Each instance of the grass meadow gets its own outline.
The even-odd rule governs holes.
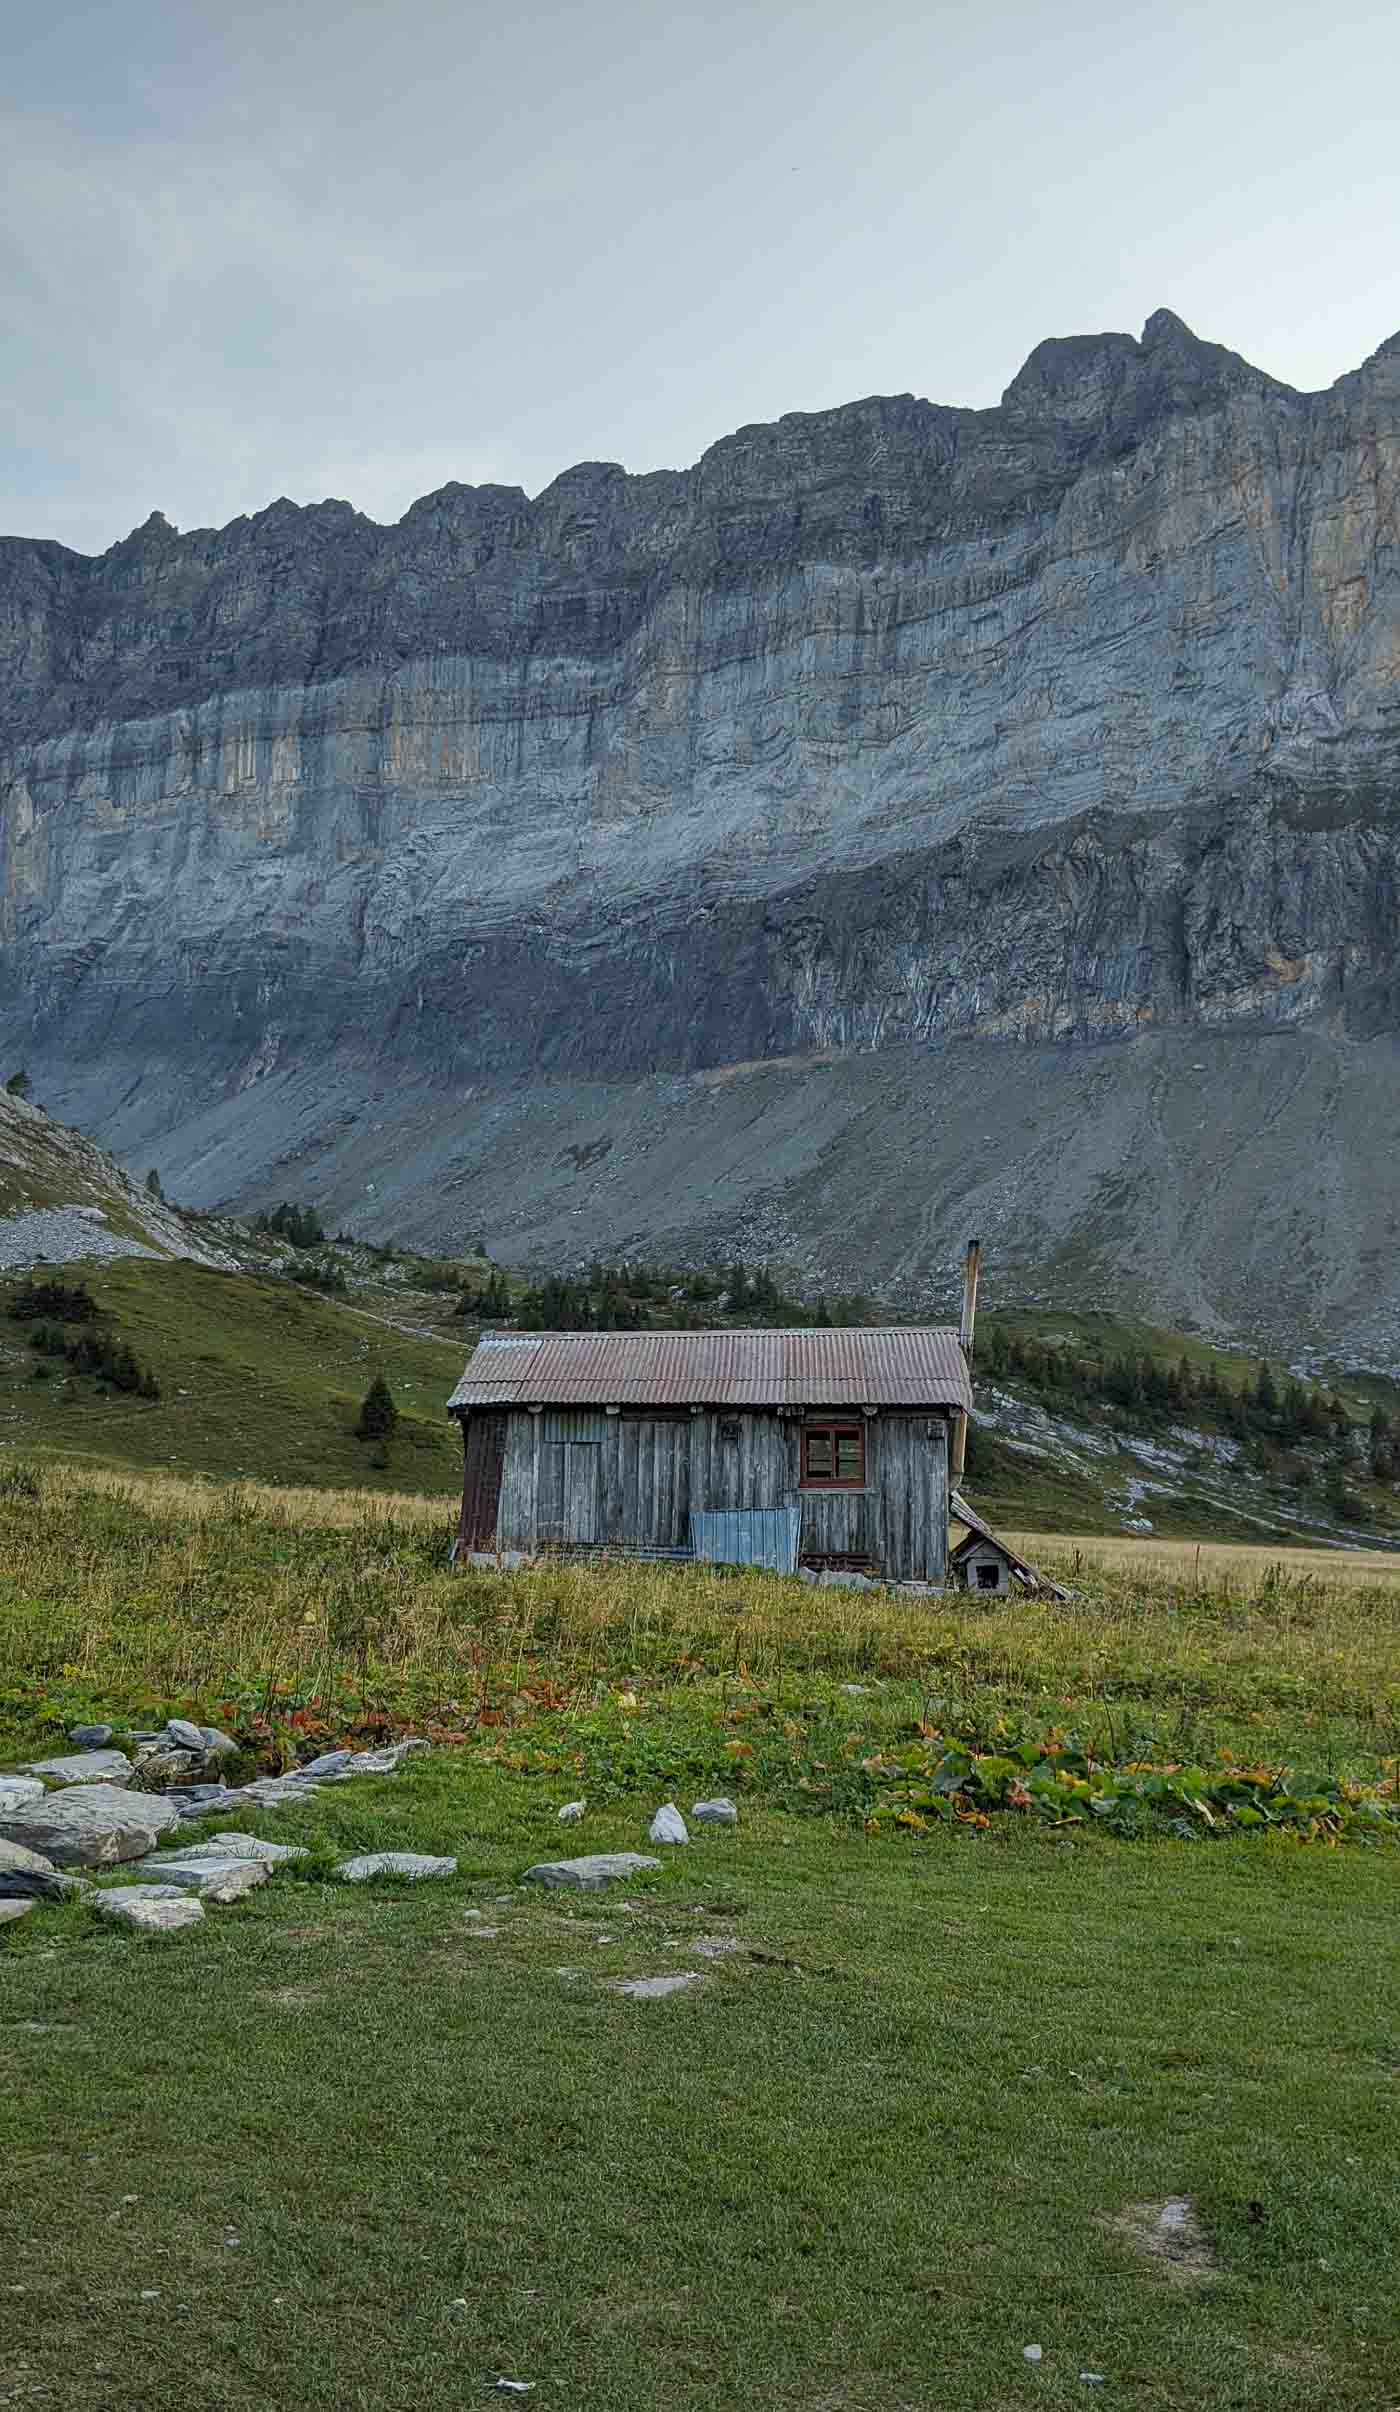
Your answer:
[[[1309,1772],[1341,1802],[1400,1790],[1400,1590],[1387,1569],[1233,1551],[1229,1563],[1034,1543],[1072,1582],[1068,1602],[893,1599],[710,1570],[644,1566],[448,1571],[449,1499],[228,1486],[16,1467],[0,1495],[0,1758],[12,1764],[83,1716],[140,1726],[172,1711],[227,1724],[264,1767],[341,1741],[417,1729],[440,1742],[398,1773],[229,1821],[308,1846],[307,1860],[191,1932],[155,1942],[108,1928],[79,1901],[38,1908],[0,1938],[0,2402],[184,2412],[192,2382],[218,2411],[390,2412],[483,2400],[506,2378],[568,2412],[708,2412],[741,2399],[782,2412],[986,2412],[1102,2401],[1144,2412],[1388,2412],[1400,2399],[1394,2269],[1400,2248],[1400,1856],[1377,1827],[1180,1821],[1181,1834],[1019,1802],[1019,1772],[990,1811],[890,1812],[890,1770],[964,1741],[1022,1773],[1047,1733],[1116,1768]],[[643,1848],[653,1808],[723,1789],[739,1804],[737,1829],[706,1829],[627,1887],[572,1898],[520,1885],[526,1866],[566,1850]],[[445,1884],[337,1884],[336,1855],[365,1847],[452,1851],[460,1871]],[[1177,2269],[1137,2250],[1138,2208],[1187,2194],[1209,2240],[1205,2266]],[[699,1981],[664,2000],[631,2000],[619,1980],[689,1970]],[[584,1821],[561,1830],[558,1805],[582,1796]]]

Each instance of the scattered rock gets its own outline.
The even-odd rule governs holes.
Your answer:
[[[355,1757],[354,1752],[349,1747],[326,1752],[306,1763],[293,1772],[302,1779],[325,1778],[340,1771]]]
[[[566,1803],[558,1811],[558,1823],[575,1823],[581,1821],[586,1809],[586,1800],[581,1799]]]
[[[111,1742],[115,1730],[110,1724],[80,1724],[69,1730],[67,1738],[76,1748],[84,1751],[101,1749]]]
[[[125,1784],[133,1772],[132,1762],[123,1751],[94,1749],[26,1763],[19,1772],[58,1787],[77,1785]]]
[[[205,1752],[162,1742],[137,1745],[134,1781],[141,1789],[161,1792],[192,1789],[200,1785],[209,1765]]]
[[[661,1998],[684,1990],[704,1981],[702,1972],[688,1971],[652,1977],[616,1980],[610,1989],[632,1998],[643,1999]]]
[[[351,1882],[363,1881],[378,1875],[392,1875],[416,1879],[454,1876],[459,1868],[456,1856],[438,1857],[414,1853],[389,1851],[356,1856],[339,1863],[333,1873]]]
[[[241,1748],[236,1740],[217,1729],[206,1726],[199,1728],[205,1754],[217,1758],[237,1757]]]
[[[172,1718],[167,1721],[165,1733],[176,1746],[199,1752],[205,1749],[204,1729],[188,1720]]]
[[[156,1855],[147,1864],[157,1866],[167,1857],[183,1862],[211,1859],[264,1861],[270,1865],[308,1855],[305,1847],[282,1844],[235,1831],[218,1832],[180,1850]]]
[[[0,1816],[0,1840],[10,1840],[41,1853],[60,1866],[100,1866],[141,1857],[150,1851],[158,1836],[178,1822],[176,1809],[158,1795],[130,1791],[112,1783],[90,1786],[72,1786]]]
[[[702,1935],[695,1938],[687,1948],[693,1955],[708,1959],[714,1959],[743,1950],[744,1946],[738,1937],[731,1935]]]
[[[654,1857],[633,1852],[590,1854],[560,1861],[538,1863],[525,1871],[522,1881],[538,1883],[552,1889],[578,1888],[593,1889],[615,1880],[629,1877],[641,1871],[659,1867],[661,1863]]]
[[[1043,2357],[1043,2348],[1038,2344],[1029,2344],[1023,2348],[1023,2358],[1029,2363],[1039,2363]]]
[[[8,1814],[44,1797],[46,1788],[40,1779],[13,1775],[0,1778],[0,1820]]]
[[[164,1797],[175,1804],[183,1817],[198,1818],[236,1798],[237,1794],[218,1782],[212,1784],[178,1785],[163,1787]]]
[[[656,1812],[649,1829],[649,1837],[652,1841],[671,1845],[688,1844],[689,1834],[683,1818],[674,1803],[666,1803]]]
[[[125,1923],[147,1932],[169,1932],[201,1922],[204,1914],[200,1902],[176,1886],[163,1884],[137,1884],[98,1891],[93,1895],[92,1904],[102,1916]]]
[[[692,1815],[697,1821],[732,1826],[737,1825],[737,1807],[726,1795],[692,1803]]]
[[[417,1750],[431,1747],[424,1737],[410,1737],[398,1743],[380,1748],[351,1754],[344,1772],[353,1775],[387,1773],[395,1771],[406,1756]]]
[[[142,1864],[144,1868],[157,1871],[160,1884],[174,1886],[216,1903],[226,1903],[236,1900],[267,1879],[271,1868],[266,1860],[243,1857],[217,1858],[211,1855],[195,1854],[183,1856],[172,1852],[156,1855]]]
[[[0,1898],[0,1925],[20,1919],[34,1907],[34,1897],[18,1898]]]
[[[1159,2263],[1173,2284],[1207,2284],[1217,2273],[1216,2259],[1190,2198],[1180,2197],[1129,2205],[1106,2225],[1139,2253]]]
[[[257,1885],[265,1881],[270,1871],[266,1862],[244,1861],[225,1863],[198,1888],[198,1899],[217,1905],[228,1905],[242,1898]]]
[[[73,1880],[62,1875],[53,1862],[43,1855],[16,1843],[0,1841],[0,1901],[41,1897],[56,1897],[71,1889]]]

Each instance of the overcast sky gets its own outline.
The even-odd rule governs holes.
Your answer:
[[[342,497],[384,521],[448,478],[541,486],[579,458],[681,467],[738,424],[887,391],[976,406],[994,402],[1041,336],[1117,327],[1135,333],[1161,304],[1295,385],[1326,386],[1400,327],[1400,22],[1392,2],[1072,0],[1012,7],[995,0],[655,0],[275,0],[0,0],[0,529],[100,551],[158,507],[181,527],[223,522],[277,498]]]

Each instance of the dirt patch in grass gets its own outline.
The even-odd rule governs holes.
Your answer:
[[[1171,2283],[1188,2287],[1211,2283],[1219,2274],[1214,2253],[1189,2197],[1170,2197],[1162,2201],[1132,2204],[1104,2224],[1136,2252],[1156,2264]]]

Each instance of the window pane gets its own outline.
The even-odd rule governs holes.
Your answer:
[[[814,1432],[806,1435],[806,1464],[808,1475],[818,1478],[830,1478],[833,1471],[832,1452],[832,1436],[825,1432]]]
[[[837,1435],[837,1473],[839,1478],[847,1480],[859,1480],[863,1473],[863,1454],[862,1439],[860,1433],[842,1434]]]

